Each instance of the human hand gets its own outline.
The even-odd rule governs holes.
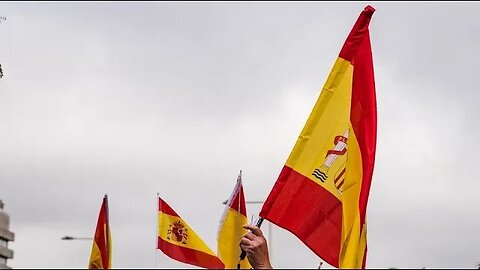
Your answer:
[[[261,230],[257,226],[251,225],[246,225],[242,227],[251,231],[243,235],[240,241],[240,245],[241,249],[245,251],[248,259],[253,268],[258,269],[272,269],[269,259],[268,249],[267,242]]]

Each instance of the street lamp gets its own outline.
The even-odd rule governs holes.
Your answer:
[[[85,237],[77,237],[69,236],[65,236],[60,239],[62,240],[93,240],[93,238]]]

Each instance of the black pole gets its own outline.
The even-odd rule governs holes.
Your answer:
[[[240,262],[245,259],[246,255],[246,253],[243,249],[240,255],[239,261],[237,265],[237,269],[240,269]],[[264,218],[259,218],[259,219],[256,224],[257,227],[260,228],[264,220]]]

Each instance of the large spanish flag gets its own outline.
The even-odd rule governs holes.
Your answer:
[[[172,259],[188,264],[206,268],[219,268],[223,269],[224,265],[221,261],[204,242],[191,228],[166,202],[159,198],[159,208],[158,219],[159,223],[158,234],[158,243],[157,248]]]
[[[242,174],[240,170],[235,187],[228,201],[220,222],[218,233],[218,242],[217,247],[218,255],[225,265],[225,267],[231,269],[236,268],[239,261],[239,258],[241,251],[239,244],[242,237],[248,231],[243,228],[243,226],[248,224],[244,194],[242,183]],[[240,269],[250,269],[251,267],[248,261],[245,259],[240,262]]]
[[[321,258],[333,266],[341,268],[361,268],[365,267],[367,241],[365,216],[375,159],[377,126],[376,113],[376,100],[373,65],[368,25],[375,9],[368,5],[361,13],[346,40],[316,103],[297,141],[261,211],[260,216],[293,233]]]
[[[95,233],[91,253],[90,260],[88,265],[89,269],[111,269],[111,256],[112,252],[111,245],[111,238],[109,224],[108,199],[107,195],[104,196],[99,215]]]

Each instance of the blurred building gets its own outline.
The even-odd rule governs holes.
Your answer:
[[[9,230],[9,215],[3,210],[4,206],[3,202],[0,199],[0,269],[7,269],[11,268],[7,266],[7,260],[13,258],[13,251],[8,248],[8,243],[14,240],[14,233]]]

